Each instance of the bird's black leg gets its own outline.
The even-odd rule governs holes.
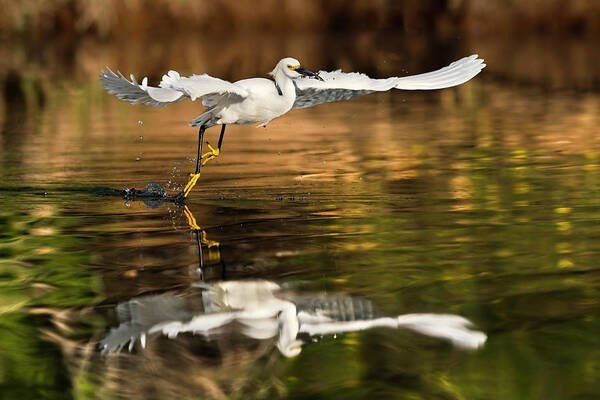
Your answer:
[[[204,263],[202,249],[202,244],[200,236],[200,232],[199,230],[195,230],[198,252],[198,262],[200,275],[200,279],[204,282]]]
[[[204,125],[202,125],[199,130],[198,146],[196,167],[195,174],[198,174],[200,172],[202,153],[202,144],[204,133],[206,129]]]
[[[206,164],[209,161],[219,156],[224,136],[226,125],[227,124],[223,124],[222,126],[220,135],[217,148],[215,150],[209,143],[208,146],[210,150],[210,151],[202,155],[203,161],[202,160],[202,165]]]
[[[226,125],[227,124],[223,124],[222,126],[220,135],[218,143],[218,150],[220,151],[222,144],[224,136]]]
[[[196,183],[200,175],[200,169],[203,164],[202,159],[202,145],[204,134],[206,128],[203,124],[199,129],[198,148],[195,173],[194,174],[190,174],[191,178],[185,187],[182,192],[184,197],[187,197]]]

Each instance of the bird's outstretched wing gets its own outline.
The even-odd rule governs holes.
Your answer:
[[[447,88],[461,84],[469,80],[479,73],[485,66],[483,59],[479,59],[477,55],[472,55],[454,62],[447,66],[435,71],[416,75],[401,77],[392,77],[384,79],[373,79],[364,74],[358,73],[344,73],[339,70],[331,72],[320,71],[318,74],[324,81],[303,77],[295,79],[296,89],[296,100],[293,106],[294,109],[311,107],[323,103],[350,99],[379,91],[386,91],[394,88],[408,90],[429,90]]]
[[[101,71],[100,80],[104,88],[110,93],[133,104],[143,104],[161,107],[189,98],[193,100],[201,98],[204,106],[212,107],[225,97],[231,102],[240,101],[248,95],[247,91],[243,88],[230,82],[209,76],[205,74],[188,77],[182,77],[175,71],[170,71],[162,77],[159,87],[147,86],[147,78],[143,79],[142,83],[138,84],[134,76],[130,74],[131,82],[120,73],[116,74],[108,68]]]

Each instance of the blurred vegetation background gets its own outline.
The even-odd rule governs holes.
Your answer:
[[[591,0],[420,0],[377,0],[367,1],[317,0],[308,1],[286,0],[241,1],[225,0],[200,1],[182,0],[0,0],[0,85],[4,85],[5,99],[28,96],[14,90],[24,86],[30,91],[48,78],[95,79],[98,69],[115,62],[125,72],[134,70],[157,79],[168,69],[175,68],[186,73],[208,72],[229,79],[238,79],[271,71],[274,60],[293,55],[313,68],[359,70],[377,77],[412,73],[443,66],[454,57],[463,56],[465,52],[478,52],[488,63],[487,74],[502,80],[554,89],[600,89],[596,40],[600,32],[600,2]]]
[[[4,35],[21,35],[30,40],[47,40],[49,36],[92,35],[104,38],[126,35],[151,30],[157,33],[170,33],[174,31],[199,32],[265,30],[279,32],[310,30],[401,29],[408,32],[436,32],[446,34],[464,33],[471,34],[495,34],[536,31],[545,32],[571,32],[579,34],[600,34],[600,3],[593,0],[530,0],[526,1],[508,0],[377,0],[367,1],[321,0],[308,1],[286,0],[265,0],[257,2],[226,0],[201,1],[177,0],[2,0],[0,4],[4,10],[0,17],[0,31]]]

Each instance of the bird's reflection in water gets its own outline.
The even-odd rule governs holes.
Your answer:
[[[172,295],[159,295],[136,298],[117,305],[117,311],[121,324],[116,328],[112,329],[99,345],[104,353],[122,350],[126,345],[131,350],[138,338],[142,347],[146,346],[146,336],[159,332],[173,339],[180,333],[192,333],[210,338],[229,329],[237,329],[241,334],[254,339],[277,338],[277,347],[284,356],[291,357],[298,355],[305,344],[311,342],[298,339],[300,334],[310,337],[358,331],[377,327],[406,328],[422,334],[447,340],[457,346],[469,349],[479,348],[486,340],[486,334],[473,329],[470,321],[458,315],[444,314],[406,314],[394,317],[378,317],[371,302],[361,298],[346,296],[300,295],[284,288],[272,281],[258,280],[254,281],[224,281],[211,284],[198,284],[200,297],[196,299],[184,298]]]
[[[212,265],[219,262],[221,269],[221,279],[225,280],[225,274],[226,268],[220,253],[220,243],[216,241],[207,239],[207,234],[197,223],[196,219],[188,207],[184,204],[183,209],[190,230],[194,232],[198,250],[198,267],[197,271],[202,282],[205,278],[206,264]],[[204,248],[208,249],[208,263],[205,263],[205,259],[203,249]]]
[[[194,284],[197,291],[194,296],[158,295],[135,298],[119,304],[116,308],[121,325],[112,329],[100,343],[101,352],[108,353],[122,350],[125,346],[131,351],[138,339],[142,348],[146,348],[147,336],[163,333],[172,339],[182,332],[202,335],[209,339],[225,332],[237,331],[244,336],[257,340],[277,338],[277,348],[286,357],[298,356],[305,345],[313,342],[315,337],[364,330],[377,327],[404,328],[429,336],[446,340],[459,347],[473,349],[481,347],[487,338],[483,332],[475,330],[471,322],[461,316],[449,314],[406,314],[393,317],[379,316],[370,301],[357,297],[341,295],[306,294],[268,280],[222,281],[207,283],[202,280]],[[215,248],[218,257],[219,243],[207,240],[205,232],[201,230],[189,209],[185,206],[184,211],[191,229],[197,233],[200,279],[204,278],[202,247]]]

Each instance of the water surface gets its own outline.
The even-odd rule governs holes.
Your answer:
[[[186,206],[197,223],[192,226],[184,208],[167,202],[146,203],[100,194],[93,188],[140,189],[150,182],[160,183],[173,193],[181,189],[193,167],[197,134],[185,123],[201,112],[199,103],[181,103],[162,109],[128,105],[102,92],[95,75],[106,64],[117,65],[125,72],[163,73],[169,66],[143,70],[144,60],[126,47],[98,45],[101,51],[81,50],[70,75],[58,67],[45,77],[36,66],[15,78],[24,95],[4,98],[0,155],[0,261],[2,291],[0,295],[0,390],[3,398],[258,398],[572,399],[594,398],[600,390],[599,293],[600,148],[597,136],[599,93],[585,87],[585,70],[574,77],[576,92],[540,72],[532,78],[489,63],[483,74],[464,86],[443,91],[379,93],[349,102],[298,110],[263,127],[228,127],[221,156],[207,165]],[[257,340],[241,334],[238,326],[208,337],[183,332],[173,339],[160,333],[148,335],[145,348],[137,341],[131,352],[101,354],[97,344],[119,325],[118,305],[155,295],[195,304],[202,283],[266,280],[304,295],[361,299],[386,317],[412,313],[439,313],[463,316],[489,337],[483,347],[472,352],[415,332],[380,327],[360,332],[321,336],[294,358],[281,355],[276,338]],[[232,79],[244,78],[243,71],[266,71],[265,61],[233,63],[228,54],[208,60],[195,52],[173,60],[184,72],[209,72]],[[402,61],[379,54],[371,61],[351,61],[292,40],[275,47],[310,59],[308,66],[335,64],[382,74],[392,67],[380,60]],[[474,50],[437,45],[445,50],[432,60],[410,65],[410,72],[439,67]],[[481,43],[480,53],[500,54],[492,45]],[[206,137],[215,144],[219,131],[210,129]],[[183,38],[176,46],[194,48]]]

